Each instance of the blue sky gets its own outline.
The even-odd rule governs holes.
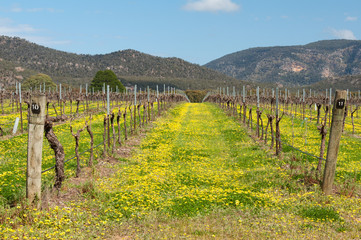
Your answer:
[[[59,50],[81,54],[103,54],[126,49],[133,49],[153,55],[164,57],[178,57],[190,62],[202,65],[223,55],[253,47],[271,46],[298,45],[320,40],[331,39],[361,39],[361,0],[305,0],[301,1],[289,0],[105,0],[99,1],[89,0],[85,1],[81,0],[42,1],[34,0],[1,0],[0,9],[0,35],[17,36],[38,44]]]

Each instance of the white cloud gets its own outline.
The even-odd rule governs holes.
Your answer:
[[[240,5],[234,3],[230,0],[196,0],[198,1],[193,1],[188,3],[183,7],[185,10],[192,11],[199,11],[212,12],[216,12],[220,11],[229,12],[236,11],[240,9]]]
[[[19,7],[13,7],[11,10],[11,12],[21,12],[24,10]]]
[[[357,21],[358,19],[358,17],[354,17],[348,16],[345,18],[345,21]]]
[[[48,46],[69,44],[70,42],[71,41],[63,40],[54,40],[48,37],[37,36],[33,35],[42,31],[27,24],[14,24],[14,23],[11,19],[7,18],[0,18],[0,35],[3,35],[13,37],[17,37],[24,38],[32,42],[42,45]]]
[[[338,30],[332,28],[330,29],[329,30],[330,34],[334,35],[333,36],[338,38],[341,39],[356,40],[356,38],[354,34],[351,30],[344,29]]]
[[[31,32],[37,31],[29,25],[25,24],[18,24],[20,25],[12,26],[0,26],[0,34],[3,35],[10,35],[18,33]]]
[[[21,33],[27,33],[34,32],[37,30],[27,24],[13,24],[12,20],[7,18],[1,18],[0,21],[0,35],[6,35],[10,36],[17,35]]]
[[[10,8],[10,12],[20,13],[27,12],[31,13],[46,12],[52,13],[57,12],[62,12],[61,10],[57,10],[53,8],[23,8],[18,5],[13,5],[11,9]]]
[[[27,12],[48,12],[52,13],[57,11],[56,10],[52,8],[33,8],[29,9],[26,9]]]

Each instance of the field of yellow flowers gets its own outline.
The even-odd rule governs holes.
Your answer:
[[[11,135],[16,118],[21,118],[19,104],[17,108],[16,105],[12,106],[9,101],[9,100],[5,101],[3,111],[0,110],[1,115],[0,118],[0,127],[4,130],[3,136]],[[77,106],[76,101],[71,102],[73,103],[67,102],[65,106],[62,103],[62,111],[58,103],[53,102],[48,105],[48,110],[47,112],[49,116],[55,116],[60,113],[64,114],[68,116],[76,116],[76,110]],[[27,129],[27,115],[28,107],[26,103],[22,103],[22,108],[23,130],[26,131]],[[93,112],[100,112],[101,110],[102,103],[88,102],[88,108]],[[83,115],[86,111],[86,107],[84,103],[79,104],[78,115]],[[20,122],[17,131],[18,135],[21,129]],[[116,107],[114,103],[110,102],[114,104],[112,107]],[[100,109],[99,107],[100,104]]]
[[[271,150],[251,138],[250,132],[235,119],[226,115],[218,106],[209,103],[199,104],[184,103],[175,107],[166,116],[157,120],[140,145],[129,159],[119,158],[118,164],[112,165],[115,174],[101,178],[94,177],[83,183],[79,183],[81,199],[63,203],[64,207],[57,206],[40,210],[19,202],[14,208],[0,207],[0,239],[200,239],[353,239],[360,238],[361,226],[361,202],[358,196],[359,182],[349,183],[355,187],[341,186],[338,193],[332,196],[323,196],[319,185],[309,180],[309,160],[301,155],[290,156],[286,155],[283,159],[276,158]],[[61,190],[65,192],[68,187],[66,182]],[[347,171],[346,166],[340,166],[341,171]],[[345,157],[341,162],[352,161]],[[343,150],[339,154],[349,154]],[[360,174],[356,168],[355,173]]]
[[[283,152],[287,155],[296,156],[307,161],[307,168],[311,171],[316,168],[318,161],[317,156],[318,158],[320,154],[321,136],[318,127],[321,124],[317,124],[315,117],[317,113],[314,111],[312,115],[307,111],[303,120],[299,111],[298,116],[293,112],[288,111],[287,113],[283,114],[284,109],[281,107],[279,115],[283,117],[280,122],[281,140],[283,143]],[[339,151],[337,165],[336,180],[339,185],[350,185],[351,181],[354,186],[356,183],[361,184],[361,175],[360,156],[359,149],[361,149],[361,118],[355,118],[356,130],[355,134],[352,134],[352,126],[350,122],[350,118],[349,115],[346,119],[344,132],[342,136]],[[265,129],[267,122],[267,114],[274,114],[266,108],[260,108],[264,111],[261,115]],[[252,130],[256,131],[256,122],[257,116],[256,111],[256,107],[253,106],[252,112],[253,126]],[[327,125],[326,146],[324,156],[326,159],[329,135],[330,129],[328,123]],[[270,128],[268,128],[267,142],[270,146],[271,138]],[[296,148],[311,154],[316,157],[309,156],[294,149]],[[321,118],[323,118],[325,114],[321,114]],[[313,119],[309,117],[313,115]],[[247,119],[250,117],[247,114]]]
[[[6,135],[0,142],[0,206],[13,205],[20,199],[24,198],[25,194],[25,189],[27,158],[27,140],[28,142],[27,130],[22,135],[19,130],[18,135],[7,137]],[[79,115],[75,115],[73,105],[73,115],[70,115],[70,107],[69,104],[65,110],[69,117],[68,121],[64,122],[56,123],[53,129],[60,142],[63,146],[65,154],[65,160],[71,160],[65,164],[65,176],[74,176],[76,165],[76,159],[71,159],[75,154],[75,141],[70,131],[69,121],[73,116],[72,125],[74,132],[84,127],[87,120],[89,122],[90,115],[85,113],[85,109],[80,107]],[[93,112],[91,119],[91,127],[94,137],[94,147],[103,142],[103,136],[104,128],[103,122],[105,114],[104,109],[100,109]],[[86,130],[81,133],[79,144],[79,152],[82,153],[80,157],[82,166],[86,166],[90,155],[87,151],[90,147],[90,137]],[[54,157],[54,153],[45,137],[43,140],[42,165],[42,170],[48,169],[54,166],[55,162]],[[44,188],[52,186],[55,174],[54,170],[43,172],[42,177]],[[94,150],[95,160],[102,152],[102,148],[100,147]],[[121,135],[124,140],[124,125],[122,116],[120,126]],[[116,114],[119,109],[124,114],[125,105],[120,106],[112,111]],[[1,117],[1,119],[12,119],[17,114],[11,114]],[[55,116],[55,109],[49,109],[49,116]],[[130,127],[129,124],[130,115],[128,110],[127,118],[128,132]],[[96,103],[93,103],[89,108],[96,109]],[[117,134],[118,128],[115,119],[114,126]],[[25,116],[27,111],[23,111]],[[24,120],[24,125],[28,122]]]

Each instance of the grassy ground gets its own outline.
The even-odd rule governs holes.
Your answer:
[[[287,156],[295,156],[304,159],[303,164],[310,171],[315,171],[318,163],[318,157],[320,154],[321,136],[316,119],[310,120],[309,110],[305,115],[308,118],[303,120],[298,112],[299,117],[297,119],[293,111],[292,114],[288,108],[288,114],[284,114],[280,123],[281,139],[285,144],[283,144],[283,153]],[[346,123],[351,119],[347,116],[346,121],[345,130],[341,139],[337,162],[337,168],[336,179],[338,191],[340,186],[350,185],[349,194],[353,191],[356,192],[361,196],[361,169],[360,162],[361,154],[359,150],[361,147],[361,138],[359,132],[352,133],[352,129],[351,125]],[[267,124],[267,116],[270,112],[269,110],[261,107],[263,123],[265,128]],[[252,111],[253,125],[253,129],[255,133],[257,117],[256,109],[254,106]],[[326,145],[325,143],[324,159],[327,155],[328,142],[330,130],[329,126],[327,126]],[[307,156],[289,146],[292,146],[303,151],[310,153],[316,157]],[[270,147],[271,141],[271,136],[270,127],[268,127],[267,143]],[[317,113],[313,111],[312,116],[315,117]],[[356,119],[355,122],[361,121],[360,119]],[[280,111],[280,115],[282,115],[282,111]],[[249,115],[247,113],[247,120]]]
[[[14,136],[5,136],[0,139],[0,207],[4,205],[14,205],[21,199],[25,197],[25,188],[26,176],[25,176],[27,164],[27,144],[28,138],[27,131]],[[76,165],[76,158],[72,158],[75,154],[75,141],[70,131],[69,122],[71,117],[70,112],[70,107],[65,108],[69,118],[66,122],[55,123],[53,129],[60,142],[64,148],[65,155],[65,159],[69,161],[65,165],[65,176],[74,176]],[[103,135],[104,129],[103,124],[105,113],[100,107],[99,111],[92,112],[91,128],[94,135],[94,146],[100,145],[94,151],[94,160],[103,152],[103,146],[98,144],[103,143]],[[90,137],[86,129],[81,134],[79,142],[80,163],[82,167],[88,164],[90,153],[85,151],[90,148]],[[54,152],[51,148],[45,136],[43,140],[42,165],[42,170],[48,169],[55,165]],[[76,133],[78,129],[82,129],[85,125],[85,121],[89,121],[89,114],[82,112],[76,118],[72,120],[73,131]],[[42,173],[42,180],[43,188],[53,185],[54,181],[55,171],[52,170]],[[114,127],[118,135],[118,130],[116,118],[119,109],[123,114],[127,103],[124,103],[112,111],[115,113]],[[120,120],[120,129],[122,141],[124,140],[124,123],[123,116]],[[127,126],[128,132],[130,135],[130,118],[129,109],[127,109]],[[98,105],[95,103],[90,106],[94,111]],[[157,105],[155,104],[153,115],[157,114]],[[49,115],[55,115],[55,111],[49,111]],[[141,118],[143,115],[143,108],[141,108]],[[83,112],[85,108],[81,108]],[[75,108],[73,107],[73,114]]]
[[[340,194],[332,196],[323,196],[318,185],[313,183],[307,174],[302,157],[292,157],[281,160],[274,157],[268,149],[259,145],[250,137],[248,132],[216,106],[211,104],[182,104],[171,110],[167,117],[159,119],[138,147],[134,148],[131,158],[123,154],[110,161],[100,163],[80,179],[71,179],[65,183],[59,194],[60,198],[52,197],[49,206],[40,211],[23,203],[11,209],[2,209],[0,213],[0,238],[67,239],[219,239],[349,239],[360,238],[361,226],[361,202],[359,198]],[[118,153],[126,152],[126,145]]]

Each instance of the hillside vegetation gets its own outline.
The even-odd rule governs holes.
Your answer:
[[[154,89],[164,84],[181,89],[214,89],[218,87],[233,86],[239,88],[244,85],[257,85],[266,86],[275,85],[291,87],[310,86],[317,88],[326,83],[333,88],[347,88],[356,90],[361,88],[361,49],[361,41],[345,40],[333,40],[321,41],[299,46],[257,47],[233,53],[212,61],[204,66],[193,64],[178,58],[162,58],[139,52],[131,49],[95,55],[67,53],[38,45],[19,38],[0,36],[0,87],[15,85],[15,81],[22,81],[32,75],[39,73],[47,74],[57,83],[76,85],[89,83],[97,71],[109,69],[113,71],[125,86],[136,84],[143,89],[149,86]],[[352,76],[353,82],[348,81],[351,77],[345,76]]]
[[[33,73],[41,72],[49,75],[57,82],[73,84],[89,83],[98,70],[111,69],[125,83],[137,83],[144,86],[164,83],[165,84],[184,89],[190,88],[199,89],[210,87],[215,87],[221,83],[239,84],[239,81],[216,71],[194,64],[190,63],[178,58],[165,58],[157,57],[139,52],[131,49],[106,54],[96,55],[80,55],[56,50],[38,45],[19,38],[0,36],[0,74],[2,84],[14,84],[15,81],[20,81]]]
[[[328,83],[337,84],[338,79],[344,76],[361,74],[361,41],[345,40],[324,40],[300,46],[270,47],[265,47],[253,48],[226,55],[205,65],[207,67],[221,72],[233,77],[253,82],[259,82],[276,83],[280,85],[293,86],[300,86],[313,84],[326,79],[334,79]],[[359,80],[357,86],[349,82],[345,82],[341,87],[348,88],[355,87],[359,89],[361,85]]]
[[[326,78],[316,83],[309,86],[311,88],[315,90],[323,90],[327,87],[329,86],[335,89],[348,89],[351,91],[357,91],[361,89],[361,75],[357,75],[353,76],[347,75],[349,76],[345,76],[334,78]]]

